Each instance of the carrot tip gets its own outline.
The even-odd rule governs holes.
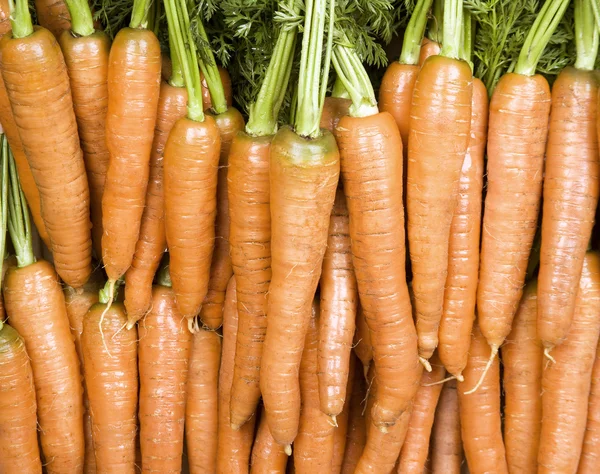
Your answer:
[[[286,446],[285,444],[284,451],[285,453],[288,457],[292,455],[292,449],[291,445],[287,444]]]
[[[190,318],[192,319],[188,319],[188,330],[191,332],[189,333],[195,334],[199,332],[199,326],[196,320],[196,318]]]
[[[428,360],[422,357],[418,357],[420,362],[424,367],[427,372],[431,372],[432,370],[432,368]]]
[[[331,415],[330,418],[329,424],[337,428],[338,426],[337,419],[336,415]]]
[[[553,363],[556,363],[556,360],[551,356],[550,352],[552,349],[552,347],[545,347],[544,350],[544,355],[547,359]]]
[[[499,347],[495,345],[491,345],[491,352],[490,357],[479,380],[474,388],[468,391],[464,392],[464,395],[468,395],[473,393],[478,390],[482,383],[498,352]]]
[[[126,325],[127,330],[130,330],[135,326],[136,322],[137,321],[129,321],[129,319]]]
[[[461,372],[460,374],[456,375],[456,380],[459,382],[464,382],[464,377]]]
[[[231,423],[231,428],[235,431],[239,431],[239,429],[240,429],[242,425],[236,424],[235,423]]]

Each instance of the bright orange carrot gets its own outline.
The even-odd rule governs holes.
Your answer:
[[[600,352],[597,347],[595,360],[592,373],[591,385],[589,397],[586,428],[577,474],[592,474],[599,464],[600,460]]]
[[[435,420],[432,433],[431,452],[431,469],[427,472],[450,474],[460,474],[463,458],[459,409],[456,379],[445,382],[442,390],[435,416]]]
[[[288,455],[284,452],[284,447],[277,443],[273,438],[268,427],[266,417],[262,409],[260,418],[259,425],[253,445],[250,466],[250,473],[259,474],[275,474],[285,472],[288,461]]]
[[[440,54],[441,50],[441,45],[437,42],[426,37],[424,37],[421,44],[421,48],[419,56],[419,61],[418,63],[421,67],[430,56],[434,56]]]

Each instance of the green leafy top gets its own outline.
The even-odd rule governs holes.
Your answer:
[[[10,20],[13,38],[23,38],[33,34],[33,27],[32,18],[29,7],[29,4],[27,0],[8,0],[10,13]]]
[[[584,70],[593,70],[598,52],[599,41],[598,28],[596,25],[592,5],[592,0],[575,0],[574,14],[575,28],[575,34],[577,57],[575,67]]]

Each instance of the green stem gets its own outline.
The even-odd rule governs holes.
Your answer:
[[[87,0],[65,0],[71,19],[71,32],[77,36],[88,36],[94,33],[95,31],[90,7]]]
[[[169,31],[172,33],[173,42],[175,46],[176,54],[180,61],[186,88],[188,93],[187,115],[189,119],[200,122],[204,121],[204,114],[202,104],[202,91],[200,83],[196,50],[191,37],[191,32],[189,28],[185,28],[185,16],[189,26],[189,17],[187,17],[187,8],[185,5],[185,0],[165,0],[164,4],[167,17]],[[183,31],[187,32],[187,36],[185,39]]]
[[[442,47],[440,55],[450,58],[459,59],[462,40],[463,30],[462,16],[463,16],[463,0],[444,0],[443,29]]]
[[[399,61],[401,64],[414,65],[418,64],[422,42],[427,21],[427,16],[432,4],[433,0],[418,0],[417,4],[405,31],[404,36],[402,50]]]
[[[148,15],[150,8],[151,4],[153,0],[133,0],[133,8],[131,16],[130,27],[133,28],[140,28],[145,29],[148,25]]]
[[[199,15],[195,20],[198,34],[201,39],[199,46],[201,51],[199,64],[207,84],[211,98],[212,108],[218,114],[226,112],[228,108],[227,102],[221,78],[210,44],[209,40]]]
[[[517,62],[514,72],[518,74],[530,76],[534,75],[536,71],[537,65],[553,33],[560,22],[569,3],[569,0],[546,0],[546,1],[527,36]]]
[[[24,38],[33,34],[33,26],[29,7],[28,0],[16,0],[16,5],[14,0],[9,0],[10,20],[13,38]]]
[[[171,28],[169,28],[168,31],[170,53],[171,63],[171,76],[169,80],[169,84],[174,87],[178,87],[180,88],[185,86],[181,64],[181,62],[177,53],[177,48],[173,37],[173,33]]]
[[[277,120],[280,108],[283,101],[288,84],[292,66],[297,34],[297,27],[286,29],[281,29],[263,82],[255,103],[251,105],[249,112],[249,119],[245,129],[247,133],[254,136],[266,136],[274,134],[277,129]],[[290,5],[297,13],[297,2],[291,0]]]
[[[3,133],[1,139],[0,170],[0,291],[2,286],[3,265],[4,261],[6,245],[7,219],[8,211],[8,184],[9,180],[8,173],[8,143],[5,135]],[[0,319],[0,330],[2,326],[2,322]]]
[[[336,79],[334,83],[331,96],[337,98],[351,99],[350,98],[350,96],[343,83],[339,76],[336,76]]]
[[[99,292],[99,303],[104,304],[108,304],[110,300],[111,303],[117,299],[118,290],[120,285],[124,282],[124,277],[122,277],[113,283],[113,281],[109,280],[105,283],[105,285]],[[110,296],[112,292],[112,297]]]
[[[596,25],[595,18],[592,6],[595,0],[575,0],[575,4],[574,15],[577,58],[575,63],[575,67],[582,70],[593,70],[594,68],[596,57],[598,53],[599,41],[598,27]]]
[[[441,45],[442,42],[443,24],[444,0],[435,0],[433,6],[432,15],[429,21],[428,30],[428,35],[429,39],[436,42]]]
[[[8,159],[9,188],[8,197],[8,230],[16,253],[17,263],[19,268],[25,267],[34,263],[35,259],[33,252],[31,229],[29,214],[25,197],[21,187],[13,156],[8,146],[3,147],[2,153],[8,153]]]
[[[473,70],[472,54],[473,42],[473,20],[470,12],[466,10],[463,13],[463,32],[461,44],[460,55],[460,59],[467,61]]]

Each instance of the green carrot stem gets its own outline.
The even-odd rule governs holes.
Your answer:
[[[16,5],[14,0],[9,0],[10,19],[13,38],[24,38],[33,34],[33,26],[29,7],[28,0],[16,0]]]
[[[133,28],[140,28],[145,29],[148,25],[148,16],[151,5],[153,0],[133,0],[133,8],[131,16],[130,27]]]
[[[0,291],[2,286],[3,265],[5,256],[7,224],[8,206],[8,184],[9,180],[8,173],[8,143],[5,135],[2,133],[0,144],[1,148],[0,159]],[[0,330],[2,327],[2,322],[0,319]]]
[[[432,4],[433,0],[419,0],[413,12],[404,34],[403,45],[399,61],[401,64],[414,65],[418,64],[422,42],[427,22],[427,16]]]
[[[350,99],[350,96],[343,83],[339,76],[337,76],[333,86],[331,97],[339,98]]]
[[[171,63],[171,76],[169,79],[169,84],[174,87],[184,87],[185,85],[181,64],[181,62],[177,53],[177,49],[173,35],[172,29],[170,27],[168,32],[170,53]]]
[[[463,14],[463,32],[460,53],[460,58],[465,61],[469,63],[473,70],[472,54],[473,42],[473,20],[471,14],[468,10],[465,10]]]
[[[459,59],[463,33],[462,23],[463,9],[463,0],[444,0],[442,44],[441,55],[450,58]]]
[[[86,0],[65,0],[71,19],[71,32],[77,36],[89,36],[95,32],[90,6]]]
[[[575,63],[575,67],[582,70],[593,70],[598,52],[599,40],[598,28],[596,24],[593,8],[593,0],[575,0],[574,16],[575,28],[575,34],[577,58]]]
[[[434,41],[439,44],[443,43],[442,42],[443,24],[444,0],[435,0],[433,4],[432,14],[430,20],[429,20],[427,36],[428,36],[430,40]]]
[[[117,299],[118,290],[120,285],[124,282],[123,277],[122,277],[115,282],[109,280],[106,282],[104,287],[99,291],[99,303],[104,304],[108,304],[110,301],[111,303]]]
[[[591,0],[591,4],[593,12],[594,17],[596,22],[596,26],[600,29],[600,0]]]
[[[195,19],[195,25],[200,39],[199,46],[200,58],[199,65],[207,85],[211,98],[212,107],[217,114],[224,113],[228,108],[226,97],[218,68],[212,50],[210,46],[210,42],[207,35],[200,16]]]
[[[530,76],[534,75],[536,71],[538,63],[553,33],[560,22],[569,3],[569,0],[546,0],[546,1],[527,36],[517,62],[514,73]]]

